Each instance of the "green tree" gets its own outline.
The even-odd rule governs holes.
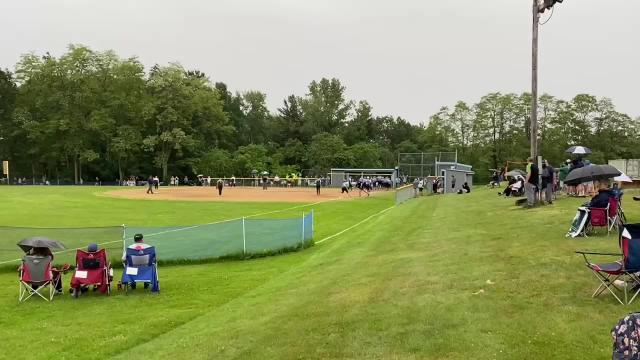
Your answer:
[[[194,168],[194,172],[212,175],[218,177],[228,177],[232,175],[233,170],[233,162],[230,153],[222,149],[214,149],[207,152],[198,159]]]
[[[347,148],[343,141],[339,136],[327,133],[322,133],[314,136],[309,147],[308,155],[309,163],[316,173],[326,173],[333,167],[347,167],[353,165],[353,156],[347,150]]]
[[[318,82],[312,81],[308,88],[308,94],[299,101],[301,107],[304,115],[304,121],[303,132],[307,135],[321,132],[336,133],[341,129],[352,107],[352,102],[345,100],[345,88],[337,78],[330,79],[323,78]]]
[[[349,147],[349,151],[353,159],[353,166],[360,168],[380,168],[382,165],[381,153],[381,149],[379,145],[375,143],[369,142],[362,142],[353,145]]]

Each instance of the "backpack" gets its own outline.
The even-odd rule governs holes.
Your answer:
[[[640,360],[640,313],[630,313],[622,319],[612,328],[611,333],[613,344],[613,351],[612,360]]]

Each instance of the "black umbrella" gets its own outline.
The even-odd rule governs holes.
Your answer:
[[[51,239],[44,237],[29,237],[31,238],[26,238],[22,240],[17,244],[25,253],[29,252],[33,248],[37,248],[37,247],[41,248],[58,249],[66,249],[64,245],[60,242],[56,240]]]
[[[613,178],[622,174],[620,171],[614,167],[610,165],[590,165],[584,167],[575,169],[570,172],[565,180],[565,183],[572,185],[578,184],[584,182],[596,180],[603,180]]]

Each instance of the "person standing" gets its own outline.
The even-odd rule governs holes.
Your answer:
[[[344,181],[341,188],[341,194],[347,193],[348,197],[349,195],[350,197],[349,190],[351,186],[351,185],[350,181]]]
[[[417,178],[415,178],[413,182],[414,197],[418,197],[418,189],[419,179]]]
[[[542,188],[545,193],[545,201],[549,204],[553,204],[553,195],[554,181],[555,169],[549,164],[547,160],[543,160],[542,181]]]
[[[320,195],[321,183],[321,179],[319,178],[317,178],[315,182],[316,191],[318,196]]]
[[[536,164],[533,163],[533,158],[529,157],[527,160],[527,164],[526,168],[527,174],[525,185],[525,193],[527,200],[527,207],[533,207],[535,203],[536,191],[538,187],[538,182],[539,170]]]
[[[153,176],[150,175],[148,179],[147,180],[148,189],[146,193],[149,194],[153,194],[154,179]]]
[[[232,175],[230,185],[231,187],[235,187],[236,185],[236,179],[234,175]]]
[[[262,188],[263,190],[267,190],[268,178],[267,174],[263,174],[262,177]]]
[[[217,184],[217,186],[216,184],[219,194],[219,196],[221,196],[223,191],[224,183],[222,179],[218,179]]]
[[[570,160],[567,159],[566,161],[559,170],[558,172],[558,176],[560,184],[560,190],[562,191],[566,191],[565,185],[564,182],[569,172],[569,168]]]
[[[154,176],[153,178],[153,182],[155,190],[158,190],[159,186],[159,180],[158,176]]]

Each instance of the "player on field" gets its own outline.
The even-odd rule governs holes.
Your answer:
[[[350,196],[349,191],[349,187],[350,189],[351,185],[350,181],[346,181],[342,183],[341,194],[346,193]]]
[[[218,179],[217,182],[216,186],[218,190],[219,194],[220,197],[222,194],[223,189],[224,185],[224,181],[222,179]]]

